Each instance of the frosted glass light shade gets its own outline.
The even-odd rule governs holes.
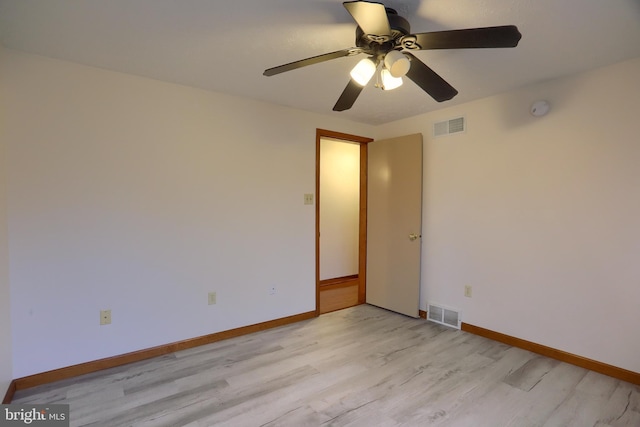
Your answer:
[[[350,73],[353,80],[361,86],[365,86],[370,80],[374,74],[376,70],[376,65],[371,59],[365,58],[358,62],[358,64],[354,67]]]
[[[401,51],[393,50],[386,54],[384,60],[384,64],[386,68],[390,73],[394,77],[400,77],[404,76],[408,72],[410,67],[410,63],[409,59],[400,52]]]
[[[403,81],[401,77],[396,77],[392,76],[390,72],[386,68],[381,71],[382,86],[384,90],[391,90],[396,88],[402,85]]]

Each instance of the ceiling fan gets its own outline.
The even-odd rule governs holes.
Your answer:
[[[453,98],[459,92],[435,72],[410,52],[418,50],[484,48],[499,48],[516,47],[522,35],[514,25],[464,29],[411,34],[409,22],[394,10],[376,2],[360,1],[349,1],[342,3],[358,25],[356,29],[356,47],[341,50],[308,58],[268,69],[263,72],[264,76],[271,76],[303,67],[342,57],[352,56],[363,53],[369,57],[361,60],[351,72],[350,80],[333,108],[334,111],[344,111],[352,107],[362,90],[376,73],[380,69],[376,86],[386,90],[390,90],[402,84],[402,79],[405,75],[439,103]]]

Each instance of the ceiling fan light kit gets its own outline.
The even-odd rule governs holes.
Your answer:
[[[401,77],[394,77],[392,73],[388,69],[384,68],[381,72],[382,88],[384,90],[392,90],[399,87],[404,83]]]
[[[342,4],[357,23],[356,32],[356,47],[316,56],[264,70],[264,76],[271,76],[303,67],[339,58],[363,53],[369,56],[358,63],[350,73],[351,78],[334,107],[333,111],[343,111],[349,109],[376,72],[379,62],[383,64],[380,74],[381,85],[375,85],[387,91],[402,85],[402,77],[406,76],[439,103],[453,98],[459,92],[412,53],[412,51],[439,49],[506,48],[518,46],[521,35],[516,26],[512,25],[419,33],[411,34],[409,22],[398,14],[394,9],[386,7],[381,3],[365,1],[349,1]]]
[[[368,58],[364,58],[357,63],[355,67],[351,70],[350,75],[353,80],[360,85],[364,87],[371,79],[375,73],[376,69],[376,65],[372,60]]]
[[[410,67],[410,63],[409,59],[398,50],[392,50],[385,55],[384,60],[384,64],[386,68],[393,77],[401,77],[407,74]]]

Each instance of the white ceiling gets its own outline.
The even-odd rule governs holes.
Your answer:
[[[354,46],[354,21],[338,0],[0,0],[0,41],[5,47],[108,69],[260,100],[372,124],[380,124],[480,98],[519,87],[640,56],[640,0],[385,0],[385,5],[394,8],[411,23],[412,33],[474,27],[515,24],[523,35],[518,47],[510,49],[422,51],[415,54],[460,92],[453,100],[438,104],[408,79],[401,88],[385,93],[369,84],[350,111],[332,113],[332,108],[349,79],[348,72],[362,56],[341,58],[270,77],[261,75],[264,69],[305,58]]]

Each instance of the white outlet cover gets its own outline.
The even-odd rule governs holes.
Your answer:
[[[100,313],[100,325],[106,325],[111,324],[111,310],[101,310]]]

